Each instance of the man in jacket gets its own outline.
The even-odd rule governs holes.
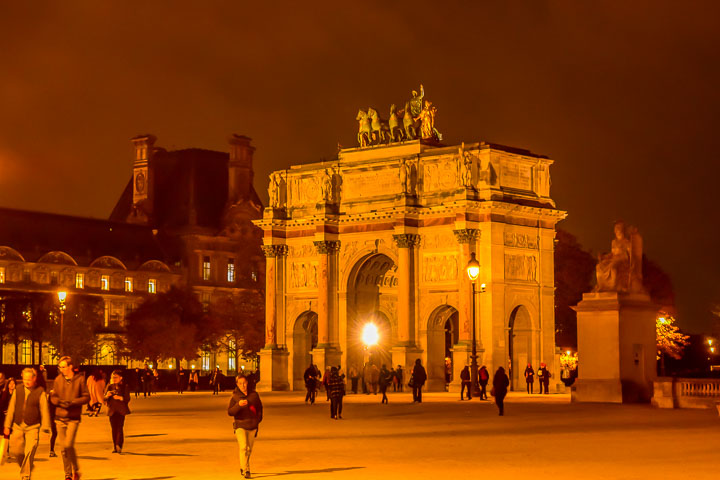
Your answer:
[[[545,363],[541,363],[541,365],[538,371],[538,375],[540,391],[539,394],[549,394],[549,381],[551,376],[549,372]]]
[[[461,382],[461,391],[460,400],[462,401],[464,398],[464,392],[467,388],[467,396],[468,400],[472,400],[472,392],[471,394],[472,389],[471,374],[468,366],[466,365],[463,369],[460,374]]]
[[[82,406],[90,401],[90,397],[83,374],[74,372],[71,356],[62,356],[59,362],[59,369],[60,373],[55,379],[50,401],[56,406],[56,424],[58,432],[58,437],[62,450],[62,458],[66,480],[80,480],[80,474],[76,451],[74,444],[82,413]]]
[[[34,458],[39,442],[39,432],[41,427],[46,434],[50,432],[50,418],[46,393],[43,388],[37,385],[37,374],[33,368],[25,368],[22,373],[22,385],[12,395],[4,425],[4,435],[9,435],[12,428],[12,434],[10,438],[10,455],[15,458],[20,467],[20,475],[23,480],[30,480],[33,467]]]
[[[411,379],[413,384],[413,402],[422,403],[422,388],[424,384],[427,379],[427,374],[424,368],[421,363],[421,359],[417,358],[415,362],[411,375]]]

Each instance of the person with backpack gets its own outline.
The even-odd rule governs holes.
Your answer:
[[[487,390],[486,390],[489,379],[489,372],[487,371],[487,367],[484,365],[479,368],[478,374],[478,383],[480,387],[480,400],[488,400],[487,394]]]
[[[389,403],[388,398],[386,394],[388,388],[391,383],[394,376],[387,368],[385,364],[383,364],[379,373],[379,388],[382,395],[382,399],[381,403],[385,404]]]
[[[460,374],[461,381],[461,385],[460,400],[462,401],[464,398],[464,393],[466,389],[467,395],[468,400],[472,400],[472,388],[471,373],[469,368],[470,367],[466,365],[463,369]]]
[[[246,478],[251,478],[249,462],[254,442],[258,432],[258,427],[263,417],[263,405],[257,392],[249,390],[249,385],[248,378],[243,374],[239,374],[236,379],[236,387],[230,400],[228,408],[228,415],[234,417],[233,427],[239,448],[239,454],[241,469],[241,474]]]

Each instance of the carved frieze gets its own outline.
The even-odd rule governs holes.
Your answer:
[[[448,245],[452,245],[456,237],[452,232],[445,230],[441,231],[432,233],[423,233],[422,237],[423,240],[421,245],[423,249],[430,250],[440,248],[446,249]]]
[[[454,156],[440,158],[438,162],[429,163],[424,165],[423,174],[424,190],[427,192],[442,190],[453,190],[459,187],[457,160]]]
[[[474,242],[479,238],[480,232],[478,229],[459,229],[457,230],[453,230],[458,243],[461,244],[466,244]]]
[[[318,284],[318,277],[317,273],[318,269],[318,262],[292,262],[291,267],[291,271],[290,288],[317,288]]]
[[[505,246],[512,247],[534,249],[538,249],[538,237],[533,234],[526,234],[507,231],[504,234],[504,242]]]
[[[537,259],[535,255],[515,254],[505,254],[505,276],[506,280],[514,280],[536,282],[537,280]]]
[[[316,255],[317,251],[315,247],[309,243],[298,245],[288,245],[288,255],[290,258],[294,258],[311,257]]]
[[[263,245],[261,247],[264,254],[267,258],[274,257],[283,256],[287,255],[288,249],[287,245]]]
[[[298,206],[312,204],[316,204],[322,200],[321,183],[321,179],[316,177],[294,177],[290,182],[290,206]]]
[[[402,189],[400,182],[399,167],[395,168],[354,172],[346,172],[343,176],[343,201],[350,201],[374,196],[395,195],[401,193]],[[413,177],[411,167],[409,173],[406,169],[407,182],[409,187]]]
[[[394,234],[393,239],[399,248],[410,248],[416,246],[420,244],[420,235],[416,234]]]
[[[429,255],[424,255],[423,260],[422,278],[425,283],[437,283],[457,280],[458,276],[458,259],[456,254],[433,254]]]

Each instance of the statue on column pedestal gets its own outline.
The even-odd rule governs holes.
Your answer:
[[[617,221],[614,227],[615,238],[611,245],[611,252],[600,255],[596,268],[597,285],[593,291],[602,292],[646,293],[642,281],[642,239],[635,226],[627,226],[623,221]]]

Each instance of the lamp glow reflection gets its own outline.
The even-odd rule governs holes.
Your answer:
[[[362,342],[367,346],[365,347],[370,347],[378,343],[379,339],[379,333],[377,327],[374,323],[368,323],[363,327],[362,336]]]

